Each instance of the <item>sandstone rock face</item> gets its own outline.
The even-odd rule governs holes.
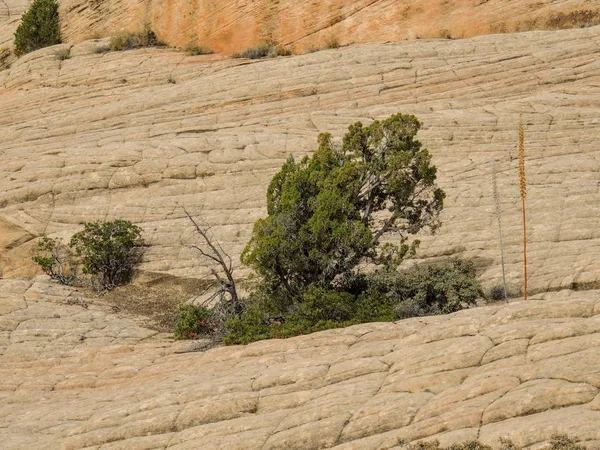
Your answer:
[[[77,297],[82,294],[47,282],[0,280],[0,438],[6,449],[303,449],[391,449],[403,442],[437,438],[443,445],[475,438],[495,446],[503,436],[524,447],[546,442],[555,433],[568,433],[593,449],[600,441],[600,291],[572,292],[534,296],[531,300],[464,311],[452,315],[411,319],[393,323],[366,324],[284,340],[263,341],[244,347],[225,347],[194,353],[194,342],[174,342],[167,336],[143,327],[133,318],[118,314],[98,299]]]
[[[461,38],[492,33],[500,33],[538,29],[572,28],[600,23],[600,5],[586,0],[521,0],[517,2],[508,0],[480,1],[452,0],[448,1],[430,0],[405,1],[395,0],[353,0],[299,1],[286,0],[214,1],[210,0],[130,1],[115,0],[95,1],[65,0],[60,2],[63,34],[68,42],[77,42],[98,34],[106,36],[122,30],[136,31],[148,25],[168,44],[177,46],[202,45],[224,53],[238,52],[263,40],[272,40],[301,52],[313,48],[322,48],[335,42],[342,44],[385,42],[424,38]]]
[[[181,244],[194,238],[182,208],[201,216],[235,260],[250,236],[252,224],[265,214],[265,193],[269,180],[289,155],[299,156],[313,152],[319,132],[329,131],[340,138],[350,123],[381,118],[399,112],[416,114],[425,124],[419,136],[432,153],[439,170],[439,184],[447,193],[442,228],[436,236],[423,236],[419,257],[428,258],[460,255],[475,259],[487,284],[499,283],[501,271],[499,242],[493,195],[491,160],[495,158],[509,284],[521,284],[521,219],[517,163],[517,123],[521,114],[525,125],[528,190],[530,288],[539,291],[599,281],[600,209],[599,147],[600,99],[600,26],[587,29],[491,36],[454,41],[440,40],[343,48],[294,57],[254,62],[211,56],[192,56],[163,48],[99,54],[105,40],[51,47],[25,56],[0,75],[0,159],[0,264],[6,278],[35,274],[30,258],[38,236],[43,233],[68,239],[86,221],[124,218],[140,224],[151,247],[141,268],[186,277],[199,277],[206,263]],[[58,60],[55,52],[69,47],[70,59]],[[514,349],[494,350],[497,358]]]
[[[600,24],[600,6],[588,0],[521,0],[517,2],[506,0],[449,1],[419,0],[409,2],[394,0],[357,0],[350,2],[341,0],[313,1],[270,0],[228,1],[197,0],[141,1],[104,0],[100,1],[61,0],[60,7],[63,41],[72,43],[101,36],[108,36],[124,31],[138,31],[145,27],[151,27],[165,43],[181,47],[201,45],[222,53],[238,52],[263,40],[272,40],[300,52],[327,47],[334,44],[377,43],[430,38],[464,38],[483,34],[515,32],[540,29],[577,28]],[[27,0],[5,0],[0,5],[0,50],[11,47],[14,33],[21,16],[31,2]]]

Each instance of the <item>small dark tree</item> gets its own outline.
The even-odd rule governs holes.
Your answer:
[[[97,276],[100,287],[104,289],[111,289],[130,280],[135,266],[141,259],[143,248],[140,241],[141,229],[127,220],[118,219],[110,222],[93,222],[84,224],[84,230],[74,234],[69,244],[75,251],[76,255],[82,258],[83,269],[84,273]]]
[[[58,4],[56,0],[34,0],[27,12],[23,15],[22,20],[15,33],[15,39],[14,43],[16,56],[20,56],[45,47],[61,43],[60,27],[58,9]]]
[[[382,121],[376,121],[365,127],[359,122],[351,125],[340,146],[334,145],[329,134],[319,135],[319,147],[312,158],[305,157],[298,163],[291,157],[272,180],[267,190],[267,206],[268,216],[255,224],[252,237],[242,255],[242,261],[256,270],[273,292],[285,292],[287,296],[301,302],[303,292],[310,286],[332,290],[336,280],[351,273],[361,262],[368,260],[391,267],[396,266],[419,242],[408,245],[408,236],[424,229],[435,231],[439,225],[438,216],[443,206],[444,192],[435,185],[436,169],[428,152],[415,137],[422,124],[412,115],[396,114]],[[392,232],[399,237],[400,245],[380,245],[382,237]]]

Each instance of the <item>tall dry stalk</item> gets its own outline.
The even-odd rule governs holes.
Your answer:
[[[524,129],[521,115],[519,118],[519,150],[518,154],[519,162],[520,192],[522,203],[523,229],[523,240],[524,274],[524,300],[527,300],[528,293],[527,282],[527,246],[526,223],[526,189],[525,166],[524,143]]]
[[[505,300],[508,302],[508,297],[507,292],[505,272],[505,263],[504,252],[503,237],[501,221],[501,213],[498,190],[497,187],[497,175],[495,161],[494,159],[491,160],[492,172],[492,176],[493,194],[495,205],[495,211],[497,219],[498,224],[501,259],[502,274],[503,286],[503,292]]]

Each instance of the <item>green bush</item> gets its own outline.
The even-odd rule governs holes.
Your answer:
[[[140,239],[142,229],[126,220],[118,219],[110,222],[89,222],[84,224],[84,230],[73,235],[69,245],[74,249],[77,256],[81,257],[84,273],[96,276],[99,286],[103,289],[111,289],[118,285],[128,282],[132,276],[135,265],[141,260],[143,249]]]
[[[20,24],[15,32],[14,49],[15,56],[20,56],[45,47],[61,43],[60,27],[58,9],[58,4],[56,0],[34,0],[30,7],[23,16]]]
[[[418,266],[402,272],[388,271],[380,271],[368,277],[368,291],[371,295],[384,297],[394,305],[397,319],[428,315],[445,314],[455,312],[465,307],[476,305],[477,300],[483,296],[481,285],[476,280],[475,268],[471,261],[455,260],[449,263],[441,263]]]
[[[62,284],[67,285],[71,284],[76,279],[76,266],[73,260],[72,252],[63,244],[59,238],[51,239],[46,236],[42,236],[38,242],[36,255],[32,258],[34,262],[40,266],[44,272],[52,279]]]
[[[193,339],[203,335],[211,335],[217,324],[213,316],[213,312],[211,310],[201,306],[190,304],[183,304],[179,306],[179,312],[178,319],[174,333],[176,339]]]
[[[327,289],[311,286],[304,291],[301,302],[290,301],[288,296],[270,292],[264,286],[254,291],[247,303],[247,311],[225,325],[227,333],[222,341],[227,344],[245,344],[262,339],[283,338],[361,323],[393,321],[411,317],[450,313],[475,304],[482,294],[481,287],[477,281],[473,264],[467,261],[457,260],[449,263],[439,263],[398,272],[384,269],[371,274],[350,276],[345,280],[341,280],[337,290]]]

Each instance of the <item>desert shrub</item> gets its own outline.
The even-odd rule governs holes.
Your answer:
[[[499,284],[494,286],[490,289],[489,296],[490,299],[496,301],[504,300],[507,296],[507,294],[503,285]]]
[[[466,441],[462,443],[456,444],[446,447],[441,447],[438,440],[434,440],[430,441],[420,441],[413,444],[409,444],[405,446],[405,450],[494,450],[493,447],[483,444],[476,440]]]
[[[128,282],[132,276],[135,266],[141,259],[143,249],[140,237],[142,229],[126,220],[117,219],[109,222],[89,222],[84,224],[84,229],[73,236],[69,245],[74,249],[77,256],[81,258],[84,273],[94,275],[101,289],[111,289],[118,285]]]
[[[509,298],[515,298],[521,296],[522,292],[519,286],[508,284],[506,287],[506,297],[504,291],[504,286],[500,283],[489,288],[486,294],[486,298],[495,301],[507,300]]]
[[[556,434],[551,437],[550,446],[551,450],[586,450],[586,447],[581,445],[577,445],[575,439],[568,436],[564,434]]]
[[[15,56],[20,56],[45,47],[61,43],[60,27],[58,11],[58,4],[56,0],[35,0],[23,16],[20,24],[15,32],[14,49]]]
[[[498,447],[495,447],[484,444],[476,440],[472,440],[443,447],[440,444],[438,440],[426,441],[420,441],[416,443],[402,446],[406,450],[492,450],[496,449],[501,450],[522,450],[522,448],[513,443],[511,440],[500,438]],[[563,434],[556,434],[551,437],[549,450],[585,450],[586,447],[576,444],[575,439]]]
[[[174,334],[176,339],[193,339],[201,336],[213,334],[212,333],[215,327],[216,323],[213,317],[213,312],[209,309],[205,307],[192,304],[183,304],[179,306],[179,312]]]
[[[139,32],[135,32],[123,33],[112,36],[109,43],[109,50],[114,51],[121,51],[146,47],[160,46],[162,44],[157,38],[156,34],[150,30],[143,30]]]
[[[477,300],[483,296],[482,289],[476,278],[473,262],[458,259],[450,262],[422,265],[400,272],[384,270],[376,272],[368,277],[369,291],[374,295],[379,295],[388,299],[395,306],[397,319],[419,316],[451,313],[476,304]]]
[[[337,49],[341,47],[341,45],[337,37],[333,36],[335,37],[331,37],[325,41],[325,48],[328,49]]]
[[[214,52],[208,48],[204,47],[196,46],[192,46],[187,48],[186,49],[187,52],[193,55],[206,55],[211,54]]]
[[[391,321],[405,318],[454,312],[466,307],[474,305],[482,293],[471,261],[456,260],[451,262],[418,267],[401,272],[382,270],[366,275],[351,275],[345,280],[340,280],[337,290],[311,286],[304,291],[301,302],[295,302],[281,292],[273,293],[263,286],[252,294],[247,303],[247,310],[226,324],[227,332],[223,341],[227,344],[246,344],[257,340],[273,338],[283,338],[361,323]]]
[[[271,42],[260,42],[257,46],[249,48],[239,53],[233,55],[234,58],[260,59],[265,58],[270,58],[280,56],[290,56],[292,51],[284,48],[285,47],[277,46]]]
[[[10,67],[10,62],[12,54],[11,50],[8,48],[2,48],[4,49],[0,49],[0,70],[4,70]]]
[[[52,279],[62,284],[67,285],[71,284],[76,279],[76,265],[73,259],[73,255],[69,248],[63,244],[61,239],[57,238],[53,239],[43,235],[38,242],[36,255],[31,259]]]
[[[302,314],[291,314],[286,317],[276,317],[264,312],[251,301],[247,310],[240,316],[233,319],[227,323],[227,331],[222,340],[226,345],[241,344],[246,344],[260,340],[269,339],[281,339],[336,328],[346,327],[355,324],[355,321],[346,321],[342,322],[327,320],[321,320],[317,322],[312,322],[302,317]]]
[[[56,58],[61,61],[65,61],[64,60],[70,59],[70,50],[68,49],[62,49],[56,52]]]

